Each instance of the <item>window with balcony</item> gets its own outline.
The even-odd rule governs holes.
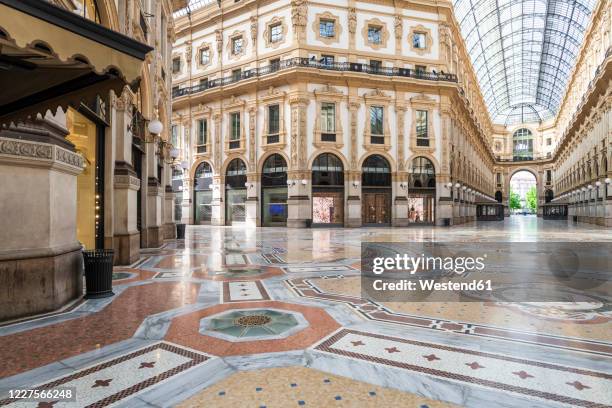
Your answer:
[[[513,161],[518,161],[533,160],[533,135],[530,129],[522,128],[515,131],[513,135]]]
[[[207,153],[207,139],[208,125],[206,119],[202,119],[197,121],[197,153]]]
[[[333,65],[335,61],[335,57],[332,55],[322,55],[320,60],[319,61],[321,65],[326,66],[333,66]]]
[[[229,149],[235,149],[240,148],[241,130],[241,118],[239,112],[235,112],[230,114],[230,119],[231,123],[230,130],[230,134]]]
[[[383,122],[384,117],[384,108],[381,106],[370,106],[370,124],[371,144],[384,144],[385,142]]]
[[[382,67],[382,61],[378,60],[370,60],[370,69],[373,71],[379,71]]]
[[[320,37],[327,38],[331,38],[335,37],[335,21],[333,20],[325,19],[321,19],[319,25],[319,33]]]
[[[426,66],[422,65],[415,65],[415,71],[417,75],[424,75],[426,72]]]
[[[266,140],[267,144],[280,143],[280,107],[278,104],[268,105],[268,134]]]
[[[271,25],[269,29],[269,42],[272,43],[277,43],[282,41],[283,39],[283,28],[281,23],[276,23],[272,25]]]
[[[323,102],[321,105],[321,141],[326,142],[336,142],[336,129],[335,125],[336,119],[336,107],[335,103]]]
[[[233,81],[238,81],[241,79],[242,71],[241,69],[234,69],[236,70],[232,70],[232,77]]]
[[[429,147],[428,122],[428,111],[424,110],[416,110],[416,124],[415,122],[416,129],[416,138],[417,146]]]
[[[270,69],[273,73],[274,72],[280,69],[280,58],[274,58],[276,59],[272,59],[268,62],[270,62]]]

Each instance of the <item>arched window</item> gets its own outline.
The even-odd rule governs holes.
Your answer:
[[[528,128],[522,128],[515,131],[513,135],[513,160],[516,161],[533,160],[533,134]]]
[[[323,153],[314,160],[312,168],[312,186],[344,186],[344,173],[342,161],[336,156],[330,153]]]
[[[212,168],[208,162],[203,162],[198,165],[195,172],[194,183],[194,187],[196,191],[210,190],[212,182],[213,174]]]
[[[428,158],[422,157],[416,157],[412,162],[410,170],[410,186],[414,188],[435,188],[435,168],[432,162]]]
[[[381,187],[391,187],[391,169],[388,161],[383,157],[379,155],[372,155],[365,160],[362,167],[362,186]]]
[[[287,177],[287,164],[284,158],[279,154],[273,154],[267,158],[263,166],[262,177],[262,186],[281,186],[286,187]]]
[[[245,188],[245,184],[247,180],[246,173],[247,171],[246,166],[243,160],[236,158],[231,161],[228,166],[226,172],[226,186],[233,188]]]

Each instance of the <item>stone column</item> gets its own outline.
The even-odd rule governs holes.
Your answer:
[[[188,176],[183,178],[182,192],[178,193],[181,198],[182,196],[182,203],[181,201],[182,209],[181,213],[182,217],[180,222],[188,225],[196,223],[195,222],[194,206],[192,200],[192,188],[193,180]],[[186,169],[185,172],[189,172]]]
[[[444,225],[444,219],[449,218],[452,225],[454,216],[453,211],[453,203],[451,197],[451,188],[446,186],[450,181],[450,152],[448,148],[451,131],[451,120],[448,114],[448,106],[444,105],[441,110],[442,114],[441,119],[441,136],[442,140],[441,147],[441,163],[440,174],[436,176],[435,221],[435,225]]]
[[[306,161],[307,147],[307,137],[306,130],[307,112],[306,108],[309,102],[308,98],[302,95],[295,95],[290,99],[291,115],[290,167],[288,174],[288,180],[294,180],[293,185],[288,185],[288,213],[287,226],[302,228],[310,225],[311,219],[310,187],[310,183],[302,184],[301,179],[309,180]]]
[[[114,232],[113,247],[115,251],[115,264],[128,265],[138,260],[140,256],[140,236],[137,226],[137,195],[140,194],[141,182],[133,168],[132,157],[132,133],[127,130],[132,118],[131,113],[133,94],[126,88],[120,97],[114,97],[113,110],[112,131],[115,142],[115,155],[113,216]]]
[[[146,202],[147,213],[146,216],[146,227],[147,231],[146,240],[146,247],[151,248],[159,248],[163,243],[162,220],[162,187],[161,182],[158,177],[158,163],[160,159],[161,151],[158,156],[155,152],[162,149],[158,144],[160,139],[156,137],[152,141],[147,141],[145,149],[146,151],[146,164],[148,171]]]
[[[354,93],[352,99],[349,103],[350,135],[350,143],[349,147],[350,151],[350,168],[345,172],[346,176],[345,179],[346,203],[345,224],[348,227],[359,227],[362,225],[361,202],[361,173],[359,168],[358,157],[358,113],[360,106],[359,100],[354,87],[348,91]]]
[[[214,151],[213,160],[213,175],[214,173],[212,189],[211,213],[211,225],[224,225],[225,215],[225,210],[223,200],[225,190],[225,186],[221,183],[224,179],[224,175],[221,174],[223,162],[222,153],[222,116],[220,112],[215,112],[213,116],[214,128],[213,146]]]
[[[256,141],[257,135],[256,131],[257,127],[257,110],[255,105],[251,105],[248,110],[249,115],[248,150],[248,162],[247,166],[248,170],[247,180],[248,184],[247,189],[247,197],[245,205],[246,215],[245,221],[247,226],[253,227],[261,225],[261,215],[259,197],[259,192],[261,189],[257,174],[256,152],[257,146]]]
[[[73,146],[63,139],[67,134],[66,130],[45,121],[37,121],[8,130],[0,130],[0,178],[2,185],[0,189],[0,231],[0,317],[1,321],[54,310],[81,296],[83,288],[81,246],[76,237],[77,206],[77,177],[83,170],[82,157],[73,152]]]

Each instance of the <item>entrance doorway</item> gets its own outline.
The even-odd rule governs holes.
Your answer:
[[[205,224],[210,224],[212,217],[212,188],[213,174],[211,165],[207,162],[203,162],[198,165],[195,172],[194,179],[194,224],[198,225]]]
[[[84,162],[84,170],[77,178],[77,238],[86,249],[99,249],[104,247],[104,126],[94,122],[94,118],[87,116],[79,111],[69,108],[66,114],[67,127],[70,133],[66,138],[75,145],[75,150],[83,156]]]
[[[365,160],[362,167],[362,225],[367,226],[386,226],[391,224],[391,207],[392,191],[391,168],[388,161],[383,157],[379,155],[372,155]]]
[[[416,157],[412,162],[410,170],[409,182],[408,205],[409,210],[408,215],[408,222],[416,224],[433,224],[435,220],[436,177],[434,164],[427,157]]]
[[[244,222],[246,217],[246,211],[245,204],[247,195],[246,186],[247,178],[246,174],[247,170],[244,161],[240,159],[233,159],[229,164],[226,171],[225,184],[225,224],[230,225]]]
[[[312,220],[313,226],[342,226],[344,223],[344,173],[342,161],[336,156],[330,153],[323,153],[314,160],[312,170]]]
[[[510,182],[509,199],[509,206],[511,215],[533,215],[537,214],[537,198],[537,183],[535,175],[529,171],[521,170],[512,175]]]
[[[263,166],[262,173],[262,226],[286,226],[288,213],[287,204],[288,191],[287,186],[287,165],[285,160],[280,154],[273,154],[267,158]]]

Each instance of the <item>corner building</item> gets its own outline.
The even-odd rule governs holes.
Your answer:
[[[412,224],[458,224],[475,220],[477,202],[493,202],[495,157],[487,139],[493,129],[450,3],[432,3],[333,1],[323,2],[287,1],[248,1],[212,3],[200,8],[175,13],[176,37],[172,58],[173,96],[171,144],[180,149],[181,166],[174,169],[175,189],[182,191],[182,202],[176,202],[183,222],[189,224],[273,226],[406,226]]]

